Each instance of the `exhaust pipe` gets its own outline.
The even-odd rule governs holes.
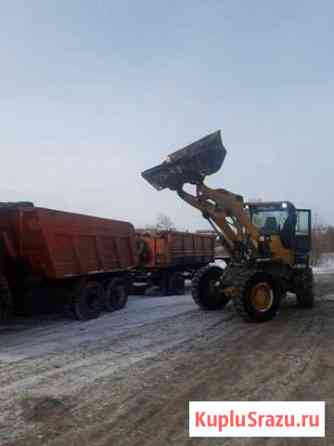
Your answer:
[[[185,183],[196,184],[202,184],[206,176],[216,173],[221,167],[224,161],[226,154],[226,150],[222,142],[220,131],[217,131],[169,155],[165,161],[161,164],[142,172],[142,177],[158,190],[162,190],[166,188],[173,190],[180,190]]]

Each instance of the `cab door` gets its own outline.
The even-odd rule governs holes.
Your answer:
[[[295,261],[296,264],[309,264],[309,260],[311,248],[311,238],[312,240],[311,231],[311,211],[308,209],[296,209],[297,220],[296,224]]]

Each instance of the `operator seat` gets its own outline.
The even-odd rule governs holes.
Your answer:
[[[278,225],[275,217],[271,216],[269,217],[267,217],[265,222],[262,228],[261,232],[265,235],[270,235],[278,232]]]

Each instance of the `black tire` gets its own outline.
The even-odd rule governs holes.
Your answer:
[[[77,286],[73,298],[73,313],[75,317],[79,320],[84,321],[97,318],[100,314],[102,310],[102,307],[104,292],[102,285],[98,282],[92,281],[84,282]]]
[[[9,287],[7,279],[2,275],[0,275],[0,323],[4,323],[9,322],[13,315],[13,301],[11,293]]]
[[[281,298],[281,289],[275,282],[272,277],[264,273],[250,273],[246,271],[245,274],[240,274],[238,278],[236,278],[236,286],[238,289],[238,293],[233,300],[236,311],[245,321],[258,322],[265,322],[273,319],[276,315],[279,309]],[[260,303],[258,301],[260,297],[264,301]]]
[[[185,292],[185,282],[184,278],[182,274],[178,272],[173,272],[175,273],[170,273],[168,280],[168,295],[183,295]]]
[[[314,289],[313,272],[311,268],[306,268],[298,274],[295,279],[295,291],[297,300],[297,304],[301,307],[310,308],[314,306]]]
[[[214,265],[207,265],[199,270],[193,277],[191,290],[193,299],[199,307],[205,310],[218,310],[224,308],[230,299],[221,292],[219,292],[215,284],[221,277],[223,273],[223,269]]]
[[[111,312],[119,310],[125,307],[127,303],[128,299],[128,291],[123,279],[119,278],[113,278],[106,284],[103,302],[104,309],[108,312]]]

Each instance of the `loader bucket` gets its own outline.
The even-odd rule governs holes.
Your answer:
[[[217,172],[220,168],[226,156],[226,150],[222,143],[220,131],[217,131],[169,155],[166,160],[161,164],[142,172],[142,176],[154,187],[158,190],[162,190],[166,188],[177,190],[181,188],[186,183],[197,184],[201,184],[206,176]]]

